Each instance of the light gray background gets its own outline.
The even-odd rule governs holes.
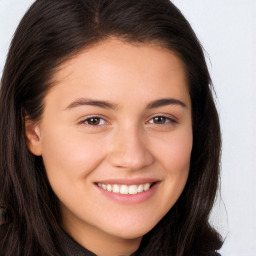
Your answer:
[[[226,238],[225,243],[221,251],[223,256],[256,256],[256,223],[255,219],[256,213],[256,159],[256,88],[255,84],[256,76],[256,0],[175,0],[172,2],[177,5],[191,24],[197,34],[205,49],[211,74],[218,97],[216,101],[220,115],[223,137],[222,176],[222,183],[221,195],[222,199],[218,199],[212,215],[212,221]],[[2,71],[11,38],[19,21],[28,7],[34,1],[30,0],[0,0],[0,76]]]

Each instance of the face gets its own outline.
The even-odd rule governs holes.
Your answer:
[[[62,65],[54,77],[55,84],[45,98],[45,109],[40,122],[26,124],[30,150],[36,155],[42,155],[49,181],[61,204],[62,224],[69,233],[74,235],[84,230],[93,236],[110,236],[122,239],[131,239],[141,237],[152,229],[172,207],[179,197],[186,183],[189,171],[192,140],[191,103],[183,65],[180,59],[169,50],[148,44],[134,45],[111,39],[84,51]]]

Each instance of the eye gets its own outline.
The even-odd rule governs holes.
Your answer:
[[[83,124],[91,126],[100,126],[106,124],[106,122],[103,118],[99,117],[90,117],[86,119],[82,121],[81,120],[81,124]]]
[[[177,123],[176,120],[170,118],[165,116],[156,116],[151,119],[150,120],[148,123],[153,124],[165,125],[166,124],[173,124]]]

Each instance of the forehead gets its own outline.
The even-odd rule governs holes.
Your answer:
[[[118,39],[108,39],[79,51],[77,54],[60,65],[54,75],[55,82],[61,81],[71,75],[81,75],[81,70],[83,75],[86,70],[96,67],[99,71],[103,71],[102,66],[106,68],[112,66],[129,69],[135,69],[139,68],[138,73],[142,69],[153,69],[159,72],[160,70],[164,71],[168,70],[181,69],[185,71],[185,65],[175,52],[156,44],[150,43],[128,43]]]
[[[115,39],[110,39],[81,51],[71,59],[63,63],[55,73],[53,78],[54,82],[53,92],[56,89],[61,96],[62,91],[69,95],[76,94],[86,94],[90,97],[110,97],[113,101],[117,95],[126,98],[129,96],[136,98],[137,95],[143,95],[143,99],[148,96],[152,98],[152,94],[156,97],[164,98],[166,93],[172,92],[176,97],[181,98],[188,97],[187,85],[184,64],[176,54],[168,49],[152,44],[134,44],[128,43]]]

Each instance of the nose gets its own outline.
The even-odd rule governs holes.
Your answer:
[[[108,159],[111,165],[117,167],[121,168],[125,168],[129,170],[139,170],[144,168],[150,165],[154,162],[154,158],[149,149],[149,147],[144,135],[137,129],[127,129],[125,130],[120,130],[115,134],[112,142],[110,148],[109,156]]]

